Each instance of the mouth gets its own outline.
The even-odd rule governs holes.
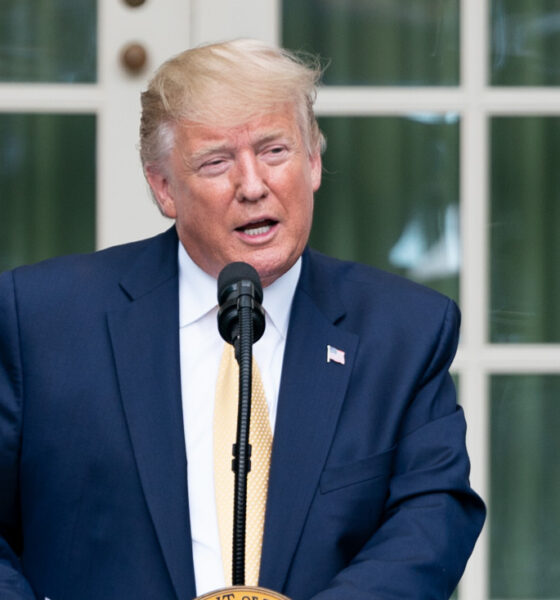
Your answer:
[[[251,237],[255,237],[264,235],[268,233],[277,225],[278,221],[270,219],[265,219],[245,224],[235,229],[239,232]]]

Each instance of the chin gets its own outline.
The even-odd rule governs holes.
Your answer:
[[[246,254],[236,260],[246,262],[255,268],[261,280],[263,287],[268,286],[285,273],[294,265],[301,253],[278,254],[278,249],[275,251],[270,248]]]
[[[265,266],[253,265],[257,271],[261,280],[263,287],[265,287],[273,283],[277,279],[287,272],[295,262],[293,263],[288,263],[284,262],[278,265],[267,265]]]

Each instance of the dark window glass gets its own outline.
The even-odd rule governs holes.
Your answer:
[[[314,222],[310,245],[340,258],[360,261],[400,274],[435,288],[457,299],[460,262],[458,187],[459,135],[459,122],[456,115],[419,114],[408,117],[321,118],[320,125],[329,142],[324,159],[323,183],[316,195]]]
[[[495,375],[491,379],[490,434],[491,497],[490,502],[490,598],[495,599],[549,599],[560,598],[560,460],[560,375]]]
[[[495,117],[491,123],[491,214],[490,218],[491,258],[491,301],[490,326],[491,342],[538,343],[560,342],[560,194],[560,171],[558,167],[560,152],[560,117]]]
[[[0,81],[11,82],[51,82],[62,83],[79,82],[84,83],[96,81],[96,27],[97,15],[96,0],[3,0],[0,4]]]
[[[424,0],[282,0],[283,46],[294,49],[310,51],[332,61],[325,75],[324,83],[334,85],[457,85],[459,81],[459,0],[440,2]]]
[[[556,0],[493,0],[491,15],[491,84],[499,86],[560,86],[560,3]]]
[[[93,250],[95,245],[95,117],[91,115],[3,114],[0,118],[0,215],[0,270],[60,254]]]

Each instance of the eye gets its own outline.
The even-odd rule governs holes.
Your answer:
[[[221,157],[214,157],[202,163],[198,168],[199,173],[203,175],[218,175],[224,172],[227,168],[228,162],[225,158]]]
[[[282,144],[274,144],[265,148],[263,154],[266,160],[274,164],[281,162],[286,158],[288,153],[288,149],[286,145]]]
[[[218,158],[206,162],[203,166],[213,166],[218,165],[224,162],[223,159]]]

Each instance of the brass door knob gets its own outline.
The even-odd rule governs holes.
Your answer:
[[[123,49],[121,53],[121,63],[128,72],[132,74],[137,74],[141,72],[146,65],[147,61],[147,52],[143,45],[136,43],[128,43]]]

